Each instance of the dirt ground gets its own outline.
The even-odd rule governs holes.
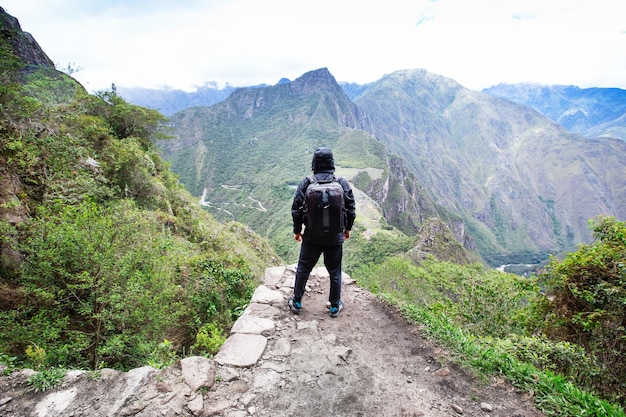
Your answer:
[[[264,356],[244,377],[251,386],[251,399],[247,405],[247,412],[259,416],[468,416],[534,417],[543,415],[536,410],[529,395],[518,392],[502,379],[481,380],[462,368],[451,363],[448,352],[422,336],[417,326],[411,325],[392,308],[348,279],[343,285],[342,296],[345,307],[338,318],[330,318],[326,306],[328,295],[328,277],[311,275],[301,313],[295,316],[285,305],[275,319],[277,331],[270,339]]]
[[[125,373],[111,370],[96,380],[84,373],[66,377],[65,384],[48,392],[36,394],[27,390],[26,377],[22,372],[0,377],[0,415],[14,417],[34,416],[41,417],[131,416],[198,417],[216,416],[227,417],[309,417],[381,417],[425,416],[430,417],[469,416],[476,417],[543,417],[533,406],[531,396],[517,391],[501,378],[480,379],[453,363],[448,352],[422,336],[418,326],[410,324],[393,309],[347,278],[341,294],[346,307],[337,318],[330,318],[326,307],[329,279],[326,270],[320,267],[310,278],[301,313],[295,316],[285,304],[293,287],[293,269],[286,268],[283,280],[272,287],[273,302],[254,304],[257,311],[249,313],[272,323],[262,355],[252,366],[240,367],[203,358],[214,369],[208,389],[191,389],[179,363],[161,370],[145,367]]]

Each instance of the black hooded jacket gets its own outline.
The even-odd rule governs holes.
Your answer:
[[[334,176],[335,166],[332,151],[328,148],[323,147],[316,150],[313,156],[311,168],[315,177],[318,181],[328,181]],[[293,200],[292,207],[293,230],[294,234],[298,234],[302,233],[302,227],[305,221],[305,192],[310,183],[309,177],[305,177],[300,183],[297,189]],[[356,215],[355,201],[353,192],[348,182],[345,178],[339,176],[335,176],[336,180],[340,183],[344,191],[344,203],[346,212],[345,229],[349,232],[352,228]],[[344,237],[343,231],[333,236],[322,237],[312,236],[307,234],[306,227],[302,238],[312,243],[331,246],[343,243]]]

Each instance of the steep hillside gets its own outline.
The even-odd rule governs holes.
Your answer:
[[[192,193],[203,197],[203,204],[221,220],[235,219],[250,224],[254,229],[270,238],[286,259],[294,259],[297,248],[292,242],[291,231],[290,206],[295,188],[302,178],[310,173],[312,150],[324,144],[334,150],[338,174],[345,176],[375,200],[385,216],[378,228],[390,223],[411,234],[418,230],[424,217],[435,215],[451,217],[432,202],[400,160],[387,154],[385,147],[364,131],[369,128],[369,120],[347,97],[326,68],[310,72],[291,82],[270,87],[241,89],[234,92],[224,101],[213,106],[188,109],[173,115],[169,120],[176,139],[160,143],[164,156],[172,162],[172,168],[181,175],[181,180]]]
[[[626,90],[615,88],[590,88],[584,89],[574,86],[544,86],[532,84],[501,84],[482,90],[489,94],[531,107],[573,132],[588,137],[610,137],[626,140]]]
[[[228,99],[211,107],[187,109],[173,116],[170,120],[176,139],[161,145],[165,156],[193,194],[204,197],[205,204],[221,219],[235,218],[266,234],[285,256],[291,253],[285,238],[289,233],[288,207],[294,185],[309,171],[310,151],[321,144],[336,150],[340,173],[351,177],[355,185],[379,204],[385,221],[413,237],[427,217],[441,217],[455,232],[456,238],[467,248],[476,248],[490,264],[537,262],[551,253],[570,249],[590,239],[587,220],[600,214],[623,216],[626,211],[626,181],[617,173],[624,172],[624,141],[608,139],[594,140],[574,135],[532,109],[465,88],[453,81],[421,70],[398,71],[355,91],[354,105],[326,69],[309,72],[292,82],[265,88],[236,90]]]
[[[163,116],[155,111],[126,103],[114,90],[91,96],[68,75],[58,72],[34,40],[21,30],[18,21],[0,9],[0,212],[0,358],[39,368],[58,365],[97,369],[101,367],[127,368],[192,350],[209,354],[249,299],[260,273],[279,260],[271,247],[248,227],[236,222],[220,223],[199,207],[196,200],[182,187],[166,162],[159,157],[155,143],[162,135]]]
[[[537,260],[548,253],[574,247],[578,242],[590,240],[587,220],[599,214],[626,216],[626,181],[621,174],[626,168],[623,156],[626,149],[624,141],[610,139],[594,140],[571,134],[553,122],[529,108],[482,93],[468,90],[451,80],[419,70],[395,72],[372,84],[355,99],[356,106],[369,117],[372,135],[386,145],[391,152],[404,158],[410,170],[439,203],[463,218],[471,235],[476,238],[480,253],[493,264]]]

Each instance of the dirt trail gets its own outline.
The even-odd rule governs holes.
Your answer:
[[[224,415],[287,416],[488,416],[524,417],[541,416],[527,396],[516,391],[502,380],[480,381],[459,367],[448,363],[447,352],[421,336],[418,327],[409,324],[392,308],[376,299],[371,293],[359,287],[349,278],[344,280],[342,295],[345,308],[337,319],[330,318],[326,306],[328,295],[328,277],[325,269],[317,268],[309,280],[300,315],[292,314],[285,304],[274,310],[275,333],[270,337],[264,354],[255,366],[241,370],[241,379],[249,386],[239,403],[241,413],[229,414],[226,409]],[[293,267],[287,269],[286,275],[292,275],[279,287],[286,300],[293,284]],[[208,396],[217,400],[221,395],[218,388]]]
[[[360,288],[348,277],[344,280],[342,298],[346,307],[337,319],[330,318],[326,306],[329,278],[325,268],[316,268],[309,281],[301,313],[294,316],[285,303],[293,289],[294,267],[269,268],[263,285],[258,287],[245,313],[233,327],[231,335],[215,358],[187,357],[164,369],[144,367],[125,372],[104,369],[95,376],[83,371],[70,371],[58,387],[45,392],[36,393],[29,390],[26,378],[35,371],[22,369],[4,377],[0,366],[0,415],[10,417],[114,417],[123,416],[146,417],[205,417],[210,416],[233,417],[329,417],[398,417],[409,416],[542,417],[525,394],[517,392],[502,380],[481,381],[449,361],[447,352],[421,336],[419,328],[409,324],[389,306],[379,301],[369,292]]]

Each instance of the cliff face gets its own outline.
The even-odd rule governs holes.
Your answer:
[[[24,62],[26,71],[34,68],[43,66],[50,67],[54,67],[54,63],[47,55],[32,36],[28,33],[23,31],[17,19],[6,13],[4,9],[0,7],[0,37],[4,40],[8,41],[16,55]]]
[[[17,57],[20,62],[19,67],[14,68],[9,64],[0,65],[0,78],[4,88],[9,80],[16,80],[20,78],[20,73],[25,74],[42,67],[55,68],[53,63],[30,34],[23,32],[16,18],[8,14],[0,6],[0,46],[3,50],[3,59],[7,53],[11,56]],[[22,185],[18,174],[8,166],[7,158],[0,152],[0,223],[5,222],[14,227],[23,222],[28,216],[28,211],[25,206],[19,203],[18,195],[23,192]],[[16,237],[11,232],[3,230],[4,237],[0,241],[0,275],[10,276],[12,272],[18,269],[21,259],[21,255],[15,248]],[[0,134],[4,136],[11,132],[15,127],[15,118],[9,117],[10,122],[0,127]],[[2,96],[3,100],[10,100]],[[0,146],[4,142],[0,140]]]

